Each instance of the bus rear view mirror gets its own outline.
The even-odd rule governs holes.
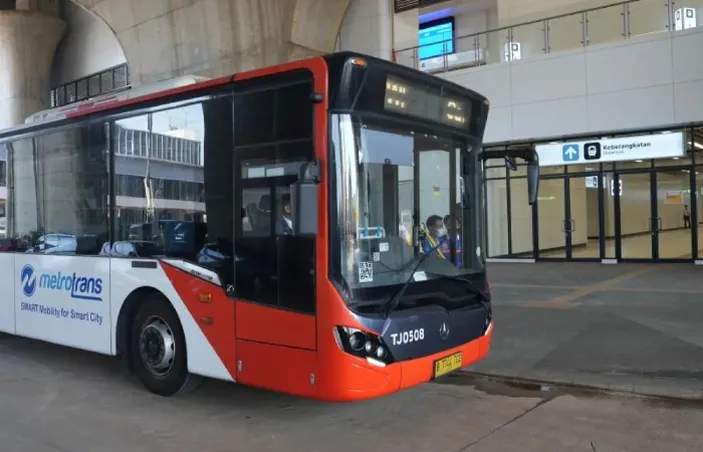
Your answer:
[[[506,167],[510,170],[514,164],[514,158],[519,158],[527,162],[528,203],[533,206],[537,201],[539,189],[540,172],[539,165],[539,156],[534,147],[528,147],[524,148],[516,148],[501,150],[482,150],[482,160],[496,159],[501,158],[505,159]]]
[[[293,214],[292,225],[293,223],[293,236],[305,236],[316,235],[317,231],[318,207],[318,186],[320,182],[320,171],[319,162],[314,161],[303,164],[300,169],[298,180],[290,186],[291,198],[291,206]]]
[[[540,173],[539,164],[539,160],[535,153],[535,158],[532,160],[528,160],[527,171],[528,195],[528,200],[530,205],[534,205],[537,201],[539,189]]]

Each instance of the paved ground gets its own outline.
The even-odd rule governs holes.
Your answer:
[[[496,326],[492,351],[486,359],[471,370],[488,374],[591,385],[647,393],[698,398],[703,396],[703,267],[687,264],[655,265],[633,264],[605,265],[594,263],[564,264],[560,263],[516,264],[488,264],[495,305]]]
[[[0,340],[0,451],[5,452],[186,452],[354,451],[373,450],[412,452],[592,451],[698,451],[703,443],[703,408],[693,403],[668,403],[649,399],[534,391],[474,381],[467,373],[378,400],[354,404],[327,404],[297,399],[209,381],[200,391],[181,399],[163,399],[152,395],[122,376],[111,359],[24,340],[4,338]]]

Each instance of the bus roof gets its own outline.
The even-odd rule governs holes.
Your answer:
[[[99,112],[103,112],[157,99],[168,96],[226,84],[237,79],[246,79],[264,73],[275,73],[303,65],[308,61],[319,57],[313,57],[278,65],[212,79],[199,76],[181,76],[150,84],[125,89],[121,91],[103,95],[68,105],[38,112],[26,118],[24,124],[0,130],[0,142],[11,136],[33,133],[35,129],[56,122],[60,122],[77,118]],[[394,64],[389,61],[354,52],[343,51],[322,56],[327,62],[345,60],[352,57],[360,57],[384,66]],[[445,79],[441,79],[441,82],[485,99],[482,95]],[[418,73],[416,76],[430,79],[437,77],[404,67]]]
[[[36,128],[56,122],[82,117],[90,114],[123,107],[176,94],[222,85],[241,77],[245,79],[263,73],[274,73],[303,65],[308,61],[320,57],[313,57],[278,65],[220,77],[212,79],[198,76],[181,76],[154,83],[100,96],[61,107],[40,111],[25,119],[25,123],[20,125],[0,130],[0,142],[9,136],[20,135],[24,133],[32,133]]]
[[[209,80],[208,78],[197,76],[181,76],[151,84],[140,86],[133,88],[128,88],[121,91],[102,95],[82,101],[72,103],[68,105],[40,111],[26,118],[25,124],[30,124],[47,123],[73,117],[85,110],[100,106],[104,106],[123,102],[129,100],[172,89],[190,85]]]

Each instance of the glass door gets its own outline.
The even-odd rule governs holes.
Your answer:
[[[557,178],[543,178],[540,182],[539,194],[536,209],[538,228],[538,242],[537,255],[540,260],[561,260],[566,259],[568,246],[569,234],[572,225],[568,220],[567,211],[566,178],[561,177]]]
[[[619,260],[632,261],[652,260],[656,259],[657,241],[657,233],[662,225],[657,213],[656,177],[654,172],[647,171],[645,172],[617,173],[609,181],[608,193],[611,197],[620,199],[615,203],[618,214],[616,229],[617,249],[616,253]]]
[[[667,169],[658,169],[654,174],[653,181],[655,185],[657,219],[655,256],[658,260],[677,261],[692,261],[694,257],[693,234],[697,232],[697,226],[695,221],[691,222],[692,203],[695,203],[695,195],[692,199],[691,194],[695,192],[695,177],[691,176],[690,169]]]
[[[601,236],[603,215],[601,215],[602,194],[603,190],[601,189],[602,179],[597,173],[567,177],[565,185],[566,195],[566,228],[567,240],[566,259],[571,260],[591,260],[595,261],[601,259]]]

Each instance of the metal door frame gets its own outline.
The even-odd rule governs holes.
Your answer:
[[[691,221],[689,233],[691,244],[691,258],[662,258],[660,254],[660,234],[663,230],[662,220],[659,214],[657,177],[659,172],[690,169],[690,165],[684,165],[680,167],[676,166],[668,167],[656,167],[645,169],[620,170],[614,169],[614,182],[619,183],[621,175],[636,174],[650,174],[650,204],[649,231],[651,235],[651,258],[622,258],[621,210],[621,203],[618,191],[615,205],[616,225],[616,257],[619,262],[637,262],[670,263],[694,262],[698,257],[698,251],[697,222],[695,221],[697,213],[696,196],[696,186],[695,171],[689,171],[688,189],[690,190],[689,209],[691,213]]]
[[[615,254],[618,262],[658,262],[658,231],[661,223],[658,216],[657,193],[656,177],[655,170],[651,168],[633,169],[615,169],[613,173],[613,183],[615,187],[622,187],[621,177],[629,175],[649,175],[649,214],[647,222],[650,239],[650,257],[644,258],[624,258],[622,251],[622,203],[620,195],[620,190],[614,190],[615,237]]]
[[[605,253],[604,214],[604,199],[602,187],[601,187],[603,175],[602,171],[588,171],[590,172],[558,174],[543,176],[541,180],[548,180],[561,179],[563,183],[564,209],[562,223],[562,231],[564,234],[564,247],[565,253],[563,257],[540,257],[539,234],[539,221],[538,202],[533,207],[533,238],[535,260],[550,262],[548,261],[589,262],[601,262]],[[599,194],[598,198],[599,244],[599,251],[598,256],[573,258],[573,247],[572,234],[577,226],[575,221],[571,212],[571,179],[576,179],[585,180],[586,177],[597,177]]]

